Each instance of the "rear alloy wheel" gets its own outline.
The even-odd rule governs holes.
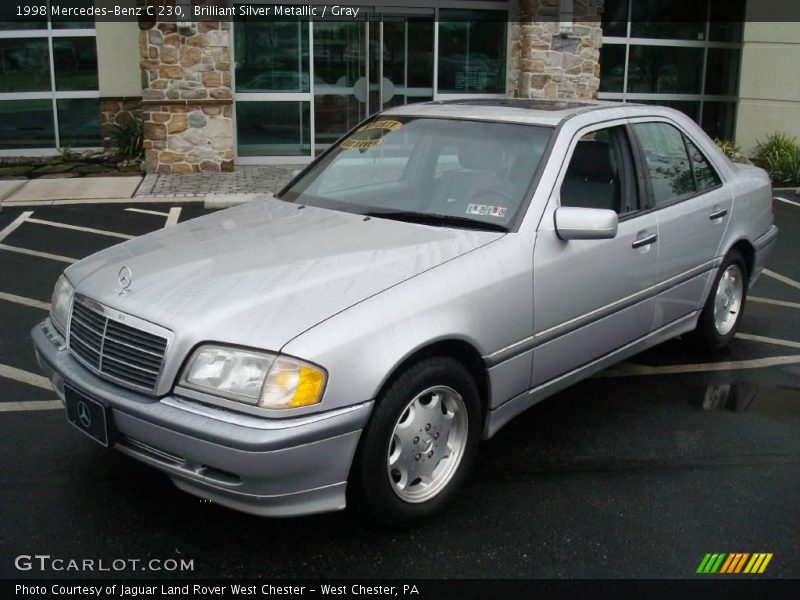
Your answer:
[[[734,336],[744,310],[747,285],[747,271],[743,257],[738,251],[733,250],[724,259],[715,280],[700,317],[694,336],[703,346],[709,349],[720,349],[726,346]]]
[[[469,372],[462,364],[448,357],[422,359],[393,380],[377,400],[370,422],[364,431],[352,471],[349,491],[352,500],[367,509],[375,518],[391,526],[407,526],[434,514],[449,502],[464,479],[475,457],[480,433],[480,402],[477,387]]]

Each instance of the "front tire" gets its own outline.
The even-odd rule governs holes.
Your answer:
[[[717,350],[727,346],[733,338],[740,322],[745,306],[748,278],[746,264],[740,252],[733,250],[723,260],[701,314],[694,335],[695,340],[706,349]]]
[[[452,500],[474,462],[481,428],[481,406],[477,387],[468,370],[459,362],[448,357],[434,357],[421,360],[406,369],[392,381],[376,401],[372,417],[363,433],[350,478],[349,493],[353,503],[364,508],[376,519],[390,526],[408,526],[434,515]]]

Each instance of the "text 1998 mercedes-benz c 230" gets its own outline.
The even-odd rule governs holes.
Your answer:
[[[337,510],[354,501],[388,524],[409,524],[442,508],[466,477],[481,438],[490,438],[515,415],[571,383],[681,333],[714,350],[733,338],[747,295],[775,240],[770,182],[764,170],[731,163],[690,119],[673,110],[651,106],[499,100],[424,103],[388,110],[353,129],[277,194],[111,247],[70,266],[56,284],[50,317],[32,330],[39,363],[64,402],[69,421],[92,438],[166,472],[181,489],[236,509],[262,515],[292,515]]]

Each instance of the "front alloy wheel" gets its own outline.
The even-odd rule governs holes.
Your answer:
[[[451,481],[459,466],[467,444],[468,430],[467,410],[461,395],[452,388],[445,386],[435,386],[422,391],[406,406],[394,428],[387,458],[387,471],[394,491],[402,500],[412,503],[424,502],[436,496]]]
[[[363,433],[351,472],[347,493],[351,502],[366,509],[375,518],[390,526],[408,526],[435,514],[449,502],[465,479],[475,457],[481,428],[481,404],[478,390],[473,377],[463,364],[449,357],[433,357],[420,360],[394,377],[377,399],[371,418]]]

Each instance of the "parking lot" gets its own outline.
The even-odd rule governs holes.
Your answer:
[[[68,263],[129,238],[207,213],[201,204],[96,204],[3,208],[0,222],[0,578],[88,575],[15,570],[14,557],[21,554],[47,554],[67,559],[192,558],[195,577],[537,577],[692,577],[706,552],[773,553],[763,577],[800,577],[800,197],[786,193],[775,209],[781,235],[766,272],[753,289],[735,343],[722,353],[702,353],[681,340],[670,341],[538,404],[483,445],[476,470],[457,503],[435,520],[409,532],[380,530],[351,512],[283,520],[262,519],[237,513],[176,490],[165,475],[97,445],[68,425],[54,393],[39,374],[29,336],[30,329],[47,314],[53,284]]]

